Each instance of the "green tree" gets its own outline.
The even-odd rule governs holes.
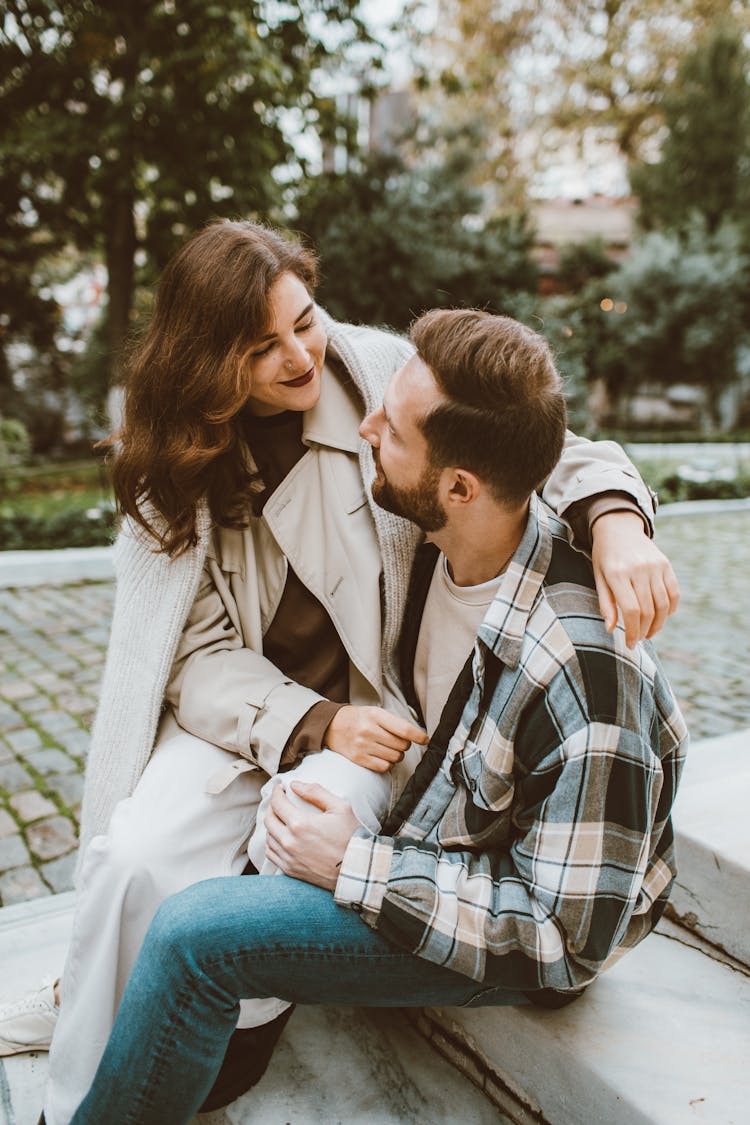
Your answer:
[[[409,168],[395,156],[374,155],[359,169],[338,175],[326,174],[311,181],[298,199],[298,228],[310,239],[320,254],[322,271],[319,299],[335,317],[405,329],[413,318],[430,307],[462,305],[488,307],[500,311],[511,311],[516,292],[534,290],[538,273],[529,253],[534,237],[523,215],[484,222],[479,215],[481,197],[464,183],[465,168],[452,166]]]
[[[180,239],[216,214],[266,214],[278,206],[284,191],[278,170],[292,174],[295,157],[290,137],[311,123],[325,132],[327,114],[314,92],[315,73],[332,54],[327,44],[348,34],[367,46],[368,37],[356,15],[356,0],[290,0],[283,4],[234,0],[9,0],[4,6],[0,34],[0,160],[13,173],[0,180],[2,230],[25,223],[85,252],[101,252],[108,270],[107,320],[110,356],[116,356],[128,331],[138,260],[158,269]]]
[[[718,16],[737,7],[733,0],[545,0],[443,0],[434,32],[426,44],[416,46],[424,69],[426,114],[449,124],[453,133],[471,137],[477,166],[477,181],[493,186],[499,205],[518,200],[524,178],[542,164],[594,139],[614,148],[629,162],[638,158],[661,124],[661,99],[679,60],[699,33],[712,25]],[[747,27],[750,15],[743,1],[737,18]]]
[[[604,278],[616,269],[616,264],[607,254],[603,239],[598,236],[583,242],[567,244],[561,248],[558,265],[555,275],[558,284],[563,290],[576,293],[581,291],[588,282],[596,278]]]
[[[720,424],[720,399],[723,391],[734,383],[748,346],[748,332],[745,325],[744,297],[750,277],[750,261],[742,246],[742,235],[736,224],[727,223],[711,235],[700,220],[694,220],[683,236],[673,232],[651,233],[635,246],[629,258],[606,279],[590,284],[577,300],[588,350],[587,364],[590,379],[603,377],[614,400],[635,391],[644,381],[663,386],[686,383],[706,387],[715,426]]]
[[[726,218],[743,216],[750,200],[750,85],[747,74],[750,56],[744,46],[740,28],[726,20],[706,34],[680,65],[676,79],[664,97],[663,110],[667,134],[657,163],[641,163],[631,174],[632,188],[640,198],[640,221],[646,229],[660,228],[684,229],[695,213],[701,215],[710,231],[715,231]]]

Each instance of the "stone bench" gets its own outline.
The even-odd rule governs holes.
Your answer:
[[[679,1125],[738,1125],[750,1119],[750,954],[750,849],[746,825],[750,779],[750,731],[696,744],[692,749],[675,812],[680,875],[671,918],[609,972],[579,1001],[555,1013],[532,1008],[473,1009],[437,1008],[400,1012],[302,1008],[289,1025],[264,1082],[233,1105],[227,1115],[233,1123],[319,1125],[345,1120],[353,1125],[520,1123],[547,1122],[551,1125]],[[37,983],[42,972],[59,972],[70,926],[72,895],[62,895],[0,910],[0,956],[3,995]],[[0,1094],[8,1122],[33,1125],[41,1100],[47,1056],[9,1058],[0,1071]]]
[[[512,1125],[511,1121],[458,1070],[444,1064],[401,1011],[301,1007],[290,1022],[261,1084],[227,1108],[225,1120],[233,1125],[332,1125],[341,1121],[351,1125],[431,1125]],[[73,895],[68,893],[0,909],[0,998],[12,998],[38,985],[43,976],[61,972],[72,921]],[[47,1068],[46,1052],[0,1059],[0,1125],[36,1125],[42,1105]],[[196,1125],[213,1125],[225,1115],[218,1113],[196,1118]]]
[[[750,730],[697,743],[691,748],[674,812],[679,875],[668,918],[645,941],[602,977],[584,998],[555,1013],[530,1009],[427,1009],[417,1017],[422,1030],[438,1048],[476,1080],[519,1122],[547,1121],[555,1125],[646,1125],[681,1125],[691,1122],[731,1125],[750,1120],[750,806]]]

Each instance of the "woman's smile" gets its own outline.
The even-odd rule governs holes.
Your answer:
[[[295,388],[302,387],[308,384],[315,377],[315,368],[313,364],[303,375],[289,380],[282,380],[283,385],[288,387]]]

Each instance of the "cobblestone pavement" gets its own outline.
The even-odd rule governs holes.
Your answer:
[[[76,839],[88,739],[104,657],[114,590],[109,582],[0,590],[0,902],[5,905],[71,888],[76,855]],[[750,565],[750,510],[659,519],[657,540],[673,561],[684,593],[679,613],[657,638],[657,647],[682,705],[694,738],[720,734],[750,725]]]

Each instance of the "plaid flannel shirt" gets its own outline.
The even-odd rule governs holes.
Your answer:
[[[473,650],[453,688],[425,755],[380,835],[358,829],[346,850],[335,894],[337,903],[352,908],[385,937],[417,955],[493,987],[574,991],[587,984],[652,929],[664,909],[675,873],[671,811],[687,745],[687,728],[649,642],[627,649],[621,626],[608,635],[600,615],[590,560],[569,545],[566,526],[534,495],[525,533],[478,632]],[[415,566],[402,639],[402,667],[407,693],[413,697],[412,665],[421,614],[436,559],[436,548],[424,544]]]

